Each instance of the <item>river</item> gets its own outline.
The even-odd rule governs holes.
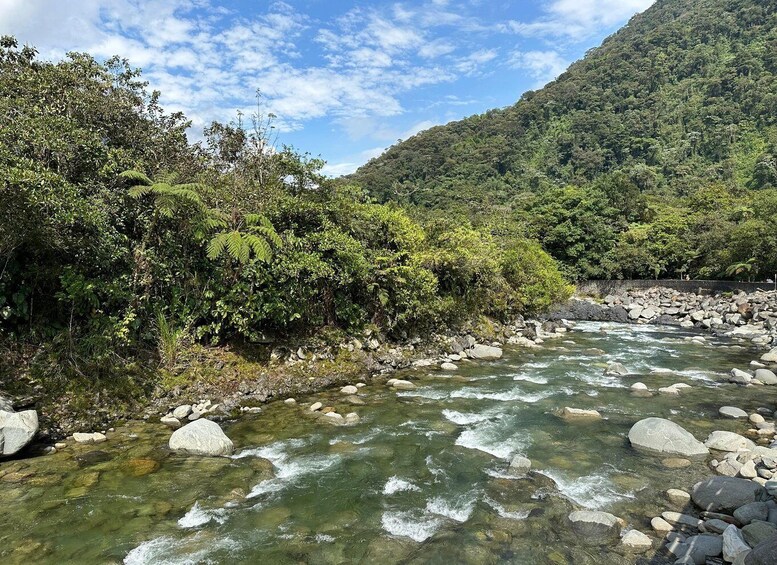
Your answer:
[[[682,469],[667,468],[661,459],[634,451],[626,438],[630,426],[642,417],[657,416],[672,419],[702,440],[715,428],[743,433],[747,424],[718,417],[718,407],[728,404],[750,411],[775,402],[764,398],[764,388],[739,388],[724,382],[731,367],[745,367],[757,354],[746,346],[708,336],[705,343],[687,340],[694,334],[668,327],[580,323],[575,330],[536,349],[508,349],[500,362],[488,363],[461,362],[456,373],[425,369],[402,375],[416,380],[417,390],[397,391],[377,382],[360,389],[358,406],[335,390],[299,399],[297,406],[276,402],[255,413],[222,425],[237,447],[233,458],[196,458],[171,454],[165,446],[170,433],[162,424],[136,422],[117,428],[106,443],[89,446],[73,445],[52,455],[0,463],[0,488],[4,507],[0,519],[0,553],[3,563],[317,563],[539,563],[628,563],[611,547],[590,547],[569,530],[566,514],[580,508],[608,510],[649,534],[649,519],[667,508],[663,493],[669,487],[688,489],[696,480],[712,474],[701,461]],[[306,407],[318,400],[342,413],[357,412],[362,422],[352,426],[332,426],[315,417]],[[692,385],[678,396],[635,397],[628,387],[639,380],[653,390],[679,382]],[[600,410],[603,421],[567,423],[556,414],[564,406]],[[509,460],[520,452],[531,459],[535,473],[519,480],[508,474]],[[603,367],[612,360],[624,363],[632,376],[603,376]]]

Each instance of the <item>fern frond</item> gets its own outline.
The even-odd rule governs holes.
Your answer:
[[[245,237],[246,241],[253,251],[257,259],[263,262],[269,262],[272,257],[272,251],[270,245],[264,238],[251,234],[246,234]]]
[[[150,193],[151,191],[151,187],[147,185],[137,185],[132,187],[128,190],[128,194],[131,198],[138,199]]]
[[[273,244],[277,247],[281,247],[283,243],[282,239],[272,227],[257,226],[252,228],[251,231],[262,236]]]
[[[126,170],[119,174],[119,177],[139,183],[145,185],[151,185],[152,183],[151,179],[148,176],[141,172],[136,170]]]
[[[214,260],[218,258],[224,251],[226,247],[229,236],[229,233],[223,232],[225,233],[220,233],[210,240],[207,250],[207,255],[209,259]]]
[[[246,263],[249,257],[250,249],[246,244],[241,233],[238,231],[234,231],[229,233],[227,244],[228,251],[231,257],[241,263]]]

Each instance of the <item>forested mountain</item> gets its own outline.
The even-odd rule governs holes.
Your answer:
[[[537,237],[573,277],[668,277],[686,274],[709,277],[764,277],[777,271],[777,0],[659,0],[541,91],[525,93],[515,105],[428,130],[394,146],[346,180],[360,185],[379,202],[393,201],[415,207],[417,215],[459,215],[495,232],[509,230]]]

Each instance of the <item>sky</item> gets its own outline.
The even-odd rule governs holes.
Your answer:
[[[409,0],[405,1],[303,0],[281,2],[247,0],[1,0],[0,5],[0,35],[15,35],[19,41],[36,47],[42,59],[56,61],[71,51],[86,51],[101,61],[117,54],[128,59],[132,66],[141,68],[150,88],[162,91],[161,102],[167,111],[183,111],[192,121],[189,139],[201,139],[203,127],[215,120],[227,122],[242,114],[273,113],[278,142],[327,160],[324,172],[333,176],[349,173],[393,144],[430,127],[517,102],[523,92],[541,87],[627,22],[631,16],[649,7],[655,0]]]

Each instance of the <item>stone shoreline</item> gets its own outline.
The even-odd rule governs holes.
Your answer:
[[[760,347],[777,346],[777,291],[740,292],[703,296],[660,287],[655,287],[644,290],[630,290],[602,297],[578,296],[562,307],[554,311],[548,318],[555,320],[563,319],[646,324],[672,325],[709,331],[716,335],[747,340]]]

